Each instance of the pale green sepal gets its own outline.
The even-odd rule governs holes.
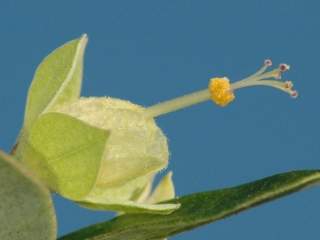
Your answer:
[[[56,219],[50,193],[26,168],[6,154],[0,151],[0,235],[0,240],[25,240],[29,239],[36,240],[55,240],[57,232],[56,227]]]
[[[33,123],[41,113],[51,110],[57,105],[75,100],[79,98],[81,89],[83,66],[83,58],[88,36],[85,33],[83,36],[75,40],[69,42],[58,48],[46,57],[38,67],[36,71],[31,85],[29,89],[25,113],[24,126],[25,130],[30,128]]]
[[[86,196],[93,188],[100,168],[101,160],[104,151],[105,145],[109,135],[109,131],[94,127],[82,121],[68,115],[60,113],[51,112],[41,115],[34,124],[27,139],[27,143],[23,149],[23,159],[48,185],[51,189],[72,200],[80,200]]]
[[[176,210],[180,207],[180,204],[147,204],[139,203],[131,201],[125,201],[117,203],[113,202],[97,202],[91,201],[89,202],[78,202],[81,206],[86,207],[92,209],[101,210],[105,210],[121,212],[130,213],[142,213],[159,214],[166,215],[171,213]]]

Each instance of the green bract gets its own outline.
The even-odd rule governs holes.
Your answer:
[[[83,58],[87,38],[85,34],[79,39],[67,43],[50,54],[40,65],[37,70],[29,91],[26,109],[24,126],[20,135],[18,147],[15,154],[17,158],[26,163],[46,184],[50,189],[88,208],[112,210],[124,212],[152,212],[162,214],[167,214],[178,208],[180,204],[155,204],[159,201],[174,197],[173,187],[170,177],[169,184],[160,184],[154,193],[163,192],[163,197],[155,197],[148,192],[154,176],[158,171],[165,168],[168,163],[168,149],[166,137],[157,126],[153,118],[147,117],[144,108],[126,101],[112,98],[79,98],[82,78]]]

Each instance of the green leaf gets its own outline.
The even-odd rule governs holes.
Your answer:
[[[169,203],[180,203],[181,207],[169,215],[139,214],[129,214],[120,216],[110,221],[94,225],[60,238],[60,240],[81,240],[85,239],[114,240],[152,240],[159,239],[179,233],[232,215],[268,201],[293,193],[320,181],[320,171],[316,170],[308,170],[304,171],[295,171],[276,175],[253,182],[234,187],[208,192],[199,193],[186,196],[169,201]]]
[[[51,240],[56,239],[56,224],[55,215],[50,194],[46,188],[25,169],[22,165],[1,151],[0,152],[0,235],[0,240],[24,240],[28,239],[37,240]]]
[[[37,69],[28,93],[28,97],[26,107],[24,125],[24,129],[29,129],[33,123],[41,113],[43,113],[52,109],[57,105],[75,100],[79,98],[81,89],[83,65],[83,57],[87,41],[87,37],[85,34],[80,38],[69,42],[53,51],[53,52],[44,59]]]

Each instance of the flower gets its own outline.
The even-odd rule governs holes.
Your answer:
[[[272,64],[270,60],[266,60],[262,68],[252,75],[232,84],[227,77],[217,77],[211,79],[207,88],[196,92],[148,107],[144,107],[125,100],[108,97],[79,97],[82,78],[83,55],[87,39],[85,34],[80,39],[72,41],[59,48],[52,53],[42,62],[37,70],[29,91],[26,110],[24,126],[21,132],[18,146],[14,156],[25,163],[46,185],[50,190],[76,202],[83,206],[94,209],[111,210],[121,212],[145,212],[163,214],[168,214],[181,206],[175,203],[158,203],[174,197],[174,186],[171,178],[172,172],[165,176],[156,189],[151,193],[153,179],[158,172],[167,168],[169,160],[169,150],[166,137],[155,121],[156,117],[212,99],[218,106],[226,106],[235,99],[234,92],[241,88],[261,85],[273,87],[288,93],[295,98],[298,94],[293,88],[292,82],[280,80],[281,74],[289,69],[288,65],[281,63],[277,69],[266,71]]]

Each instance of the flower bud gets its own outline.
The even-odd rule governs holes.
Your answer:
[[[24,125],[19,137],[17,147],[14,152],[15,157],[25,163],[47,186],[50,190],[59,194],[84,206],[95,209],[112,210],[122,212],[149,212],[167,214],[178,208],[180,204],[158,204],[139,200],[151,184],[155,174],[168,166],[168,148],[166,138],[153,119],[145,114],[145,108],[124,100],[100,97],[80,98],[84,52],[88,37],[84,35],[80,38],[69,42],[53,51],[38,67],[28,93]]]

